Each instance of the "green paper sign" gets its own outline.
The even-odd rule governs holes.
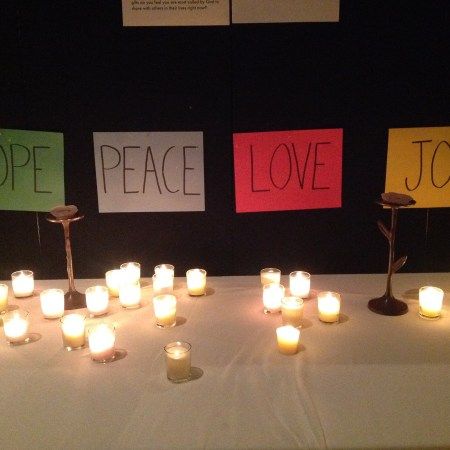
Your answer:
[[[57,205],[65,204],[64,181],[64,146],[62,133],[5,129],[0,129],[0,210],[33,211],[48,211]]]

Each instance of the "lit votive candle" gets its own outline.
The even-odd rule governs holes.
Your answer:
[[[15,297],[28,297],[33,295],[34,287],[34,275],[32,271],[28,270],[19,270],[21,271],[16,271],[11,274],[13,292]]]
[[[289,274],[290,291],[291,295],[304,298],[308,298],[310,291],[310,275],[308,272],[300,271],[294,271]]]
[[[281,305],[281,301],[284,296],[284,290],[285,292],[284,286],[277,283],[270,283],[263,286],[263,297],[264,313],[268,314],[269,313],[275,313],[280,311]]]
[[[105,279],[107,287],[108,287],[109,293],[112,297],[118,297],[119,295],[119,289],[121,281],[121,273],[122,273],[120,269],[114,269],[107,271],[105,274]]]
[[[275,283],[280,284],[281,278],[281,272],[279,269],[275,268],[265,268],[260,271],[260,276],[261,284],[264,285],[271,283]]]
[[[140,264],[136,262],[127,262],[120,265],[121,275],[121,282],[124,283],[134,284],[140,282],[141,271]]]
[[[325,291],[327,292],[320,292],[318,295],[318,306],[319,318],[322,322],[331,323],[339,321],[340,305],[341,301],[340,298],[340,294],[333,292]]]
[[[51,319],[61,318],[64,314],[64,291],[61,289],[55,289],[47,289],[42,291],[40,295],[40,300],[41,310],[44,318]]]
[[[109,305],[109,292],[107,286],[92,286],[87,288],[85,292],[86,298],[86,305],[89,312],[92,316],[101,316],[107,314]]]
[[[186,342],[181,342],[177,341],[166,345],[164,348],[166,356],[166,362],[167,378],[171,381],[177,383],[187,381],[190,379],[191,371],[191,359],[190,355],[191,345]]]
[[[85,343],[85,319],[84,315],[72,313],[74,314],[69,314],[61,318],[61,325],[63,344],[65,348],[69,351],[78,349],[84,347]]]
[[[205,294],[206,286],[206,278],[207,272],[203,269],[191,269],[186,272],[188,294],[192,296],[201,296]]]
[[[8,306],[8,289],[9,291],[8,285],[4,284],[0,284],[0,313],[2,313],[6,311]]]
[[[167,294],[163,295],[158,295],[153,298],[153,303],[156,320],[156,325],[160,328],[167,328],[175,326],[176,322],[176,298],[174,295]]]
[[[289,355],[296,354],[298,351],[298,346],[300,335],[300,330],[290,325],[286,325],[277,328],[276,331],[277,338],[278,348],[281,353]]]
[[[156,279],[157,285],[157,289],[162,293],[169,293],[173,291],[174,277],[174,266],[170,264],[161,264],[154,267],[154,274]],[[155,283],[154,286],[155,289]]]
[[[3,325],[5,337],[7,342],[12,345],[16,345],[24,343],[29,341],[28,329],[29,327],[29,314],[27,311],[19,310],[14,310],[6,313],[2,316],[3,320]]]
[[[295,327],[300,327],[302,323],[303,316],[304,302],[302,298],[292,296],[288,296],[283,298],[281,304],[282,320],[284,325],[291,325]]]
[[[129,309],[137,308],[140,306],[141,298],[141,290],[140,283],[121,283],[119,290],[119,302],[122,307]]]
[[[424,286],[419,289],[419,312],[422,317],[435,319],[440,317],[442,309],[444,293],[443,290],[437,287],[429,286]]]
[[[115,355],[115,333],[114,326],[109,324],[101,323],[88,330],[88,342],[92,361],[104,363],[114,360]]]
[[[153,295],[165,294],[169,294],[173,292],[173,283],[174,279],[173,276],[160,275],[155,273],[152,277],[153,291]]]

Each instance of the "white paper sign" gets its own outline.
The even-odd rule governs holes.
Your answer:
[[[203,132],[93,132],[99,212],[142,212],[201,211],[205,211],[203,144]]]
[[[229,0],[122,0],[123,26],[199,26],[222,25],[229,25]]]
[[[232,0],[232,23],[270,23],[305,22],[339,22],[339,0]]]

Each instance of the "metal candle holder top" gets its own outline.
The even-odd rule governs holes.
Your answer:
[[[395,243],[398,209],[402,207],[410,206],[416,203],[414,199],[408,195],[390,192],[381,194],[381,200],[376,202],[385,207],[391,208],[391,224],[389,230],[381,220],[377,221],[378,228],[388,241],[389,245],[389,256],[387,280],[386,290],[384,295],[378,298],[373,299],[368,302],[368,308],[372,311],[378,314],[393,316],[405,314],[409,309],[406,303],[395,298],[392,292],[392,275],[402,268],[406,261],[408,256],[403,256],[395,260]]]
[[[68,279],[69,283],[69,290],[65,294],[65,309],[70,310],[82,308],[86,307],[85,295],[79,292],[75,289],[72,256],[69,225],[73,222],[79,221],[84,218],[84,215],[79,214],[77,206],[71,205],[66,206],[57,206],[50,211],[51,215],[47,216],[47,220],[52,223],[57,223],[62,224],[64,232]]]

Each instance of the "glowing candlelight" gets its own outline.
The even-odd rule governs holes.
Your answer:
[[[156,319],[156,325],[161,328],[166,328],[175,326],[176,322],[176,305],[177,303],[175,295],[166,294],[154,296],[153,301],[154,311]]]
[[[319,318],[322,322],[331,323],[339,321],[340,305],[341,302],[339,294],[334,292],[320,292],[318,295],[318,304]]]
[[[44,317],[48,319],[54,319],[62,317],[64,314],[64,291],[61,289],[47,289],[42,291],[40,295],[40,300],[41,310]]]
[[[105,323],[101,323],[90,329],[88,333],[88,339],[90,352],[92,360],[98,362],[105,363],[114,359],[115,355],[115,331],[113,326]]]
[[[28,341],[29,339],[28,335],[29,321],[29,314],[27,311],[17,310],[5,313],[2,317],[3,319],[3,325],[5,337],[8,343],[14,345],[20,344]]]
[[[186,272],[187,284],[188,294],[192,296],[201,296],[205,294],[206,286],[206,276],[207,272],[203,269],[191,269]]]
[[[103,286],[92,286],[87,288],[85,292],[86,298],[86,304],[88,310],[92,316],[100,316],[105,314],[108,312],[109,302],[109,292],[107,287]]]
[[[278,348],[281,353],[290,355],[294,354],[298,352],[298,344],[300,336],[300,330],[290,325],[285,325],[276,329]]]
[[[437,287],[429,286],[424,286],[419,289],[419,311],[421,316],[427,318],[439,318],[441,314],[443,302],[444,292],[443,290]]]
[[[34,287],[34,275],[32,271],[28,270],[22,270],[11,273],[11,275],[13,292],[16,297],[28,297],[33,295]]]
[[[300,271],[295,271],[290,273],[289,277],[290,287],[290,291],[291,295],[303,298],[308,298],[310,291],[310,280],[311,276],[308,272]]]
[[[260,277],[261,283],[264,287],[265,284],[274,283],[280,284],[281,278],[281,272],[279,269],[275,268],[265,268],[260,271]]]
[[[174,342],[165,346],[164,349],[166,353],[166,358],[167,378],[171,381],[176,383],[190,380],[191,364],[191,359],[190,355],[191,345],[186,342]]]
[[[275,313],[280,311],[281,305],[281,301],[284,296],[284,290],[285,292],[284,286],[277,283],[271,283],[263,285],[263,297],[264,313]]]

